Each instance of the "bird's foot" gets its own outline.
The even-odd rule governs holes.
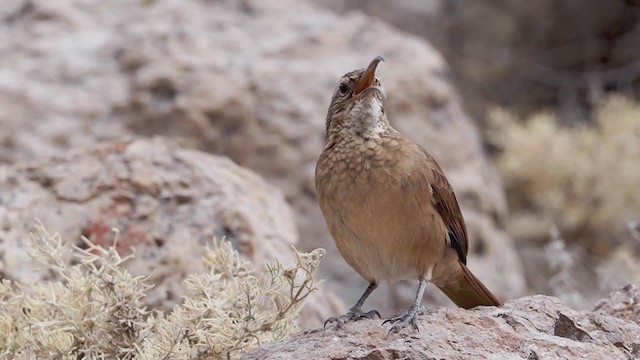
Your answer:
[[[408,325],[410,324],[416,331],[420,331],[417,322],[417,317],[422,314],[426,312],[426,308],[423,306],[411,306],[408,311],[404,311],[384,321],[383,325],[387,323],[395,324],[390,328],[389,333],[397,333]]]
[[[363,312],[360,308],[351,308],[347,313],[340,316],[334,317],[330,317],[325,321],[324,326],[326,329],[327,324],[336,323],[336,329],[341,328],[345,323],[351,321],[355,321],[363,319],[374,319],[377,317],[378,319],[382,318],[377,310],[372,310],[367,312]]]

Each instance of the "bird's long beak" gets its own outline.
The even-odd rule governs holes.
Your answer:
[[[380,62],[384,61],[383,57],[379,55],[374,58],[370,63],[359,80],[355,87],[353,91],[353,97],[359,94],[366,89],[372,86],[374,82],[375,78],[375,72],[377,67]]]

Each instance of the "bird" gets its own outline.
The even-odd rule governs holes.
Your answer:
[[[431,154],[391,126],[385,110],[386,93],[375,73],[378,66],[385,59],[379,55],[369,63],[368,68],[351,71],[340,78],[332,96],[326,118],[325,144],[315,166],[315,183],[318,202],[330,233],[339,252],[347,263],[369,284],[364,293],[345,314],[327,319],[324,325],[333,324],[338,328],[353,320],[382,318],[377,310],[363,312],[362,307],[366,299],[382,283],[416,278],[419,282],[415,299],[409,309],[387,319],[382,324],[391,323],[390,332],[397,333],[409,325],[419,331],[416,318],[426,310],[421,304],[426,285],[430,281],[458,306],[467,309],[479,306],[500,306],[500,302],[467,267],[468,239],[465,223],[454,192],[442,169]]]

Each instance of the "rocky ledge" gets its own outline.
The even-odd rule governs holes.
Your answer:
[[[556,298],[539,295],[507,301],[502,307],[481,307],[471,310],[443,308],[433,308],[419,318],[420,332],[408,328],[397,334],[388,334],[388,325],[383,326],[381,320],[364,320],[347,324],[341,329],[320,329],[304,332],[287,339],[270,343],[244,355],[242,359],[365,359],[369,360],[386,359],[617,359],[640,359],[640,287],[629,285],[599,302],[593,311],[577,311],[566,307]]]

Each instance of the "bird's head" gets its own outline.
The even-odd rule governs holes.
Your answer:
[[[327,116],[326,123],[327,137],[333,131],[343,130],[353,132],[358,135],[366,137],[368,133],[374,133],[382,128],[386,128],[388,124],[384,110],[384,101],[386,93],[375,73],[378,64],[385,59],[381,56],[376,56],[365,69],[354,70],[342,76],[333,94]]]

